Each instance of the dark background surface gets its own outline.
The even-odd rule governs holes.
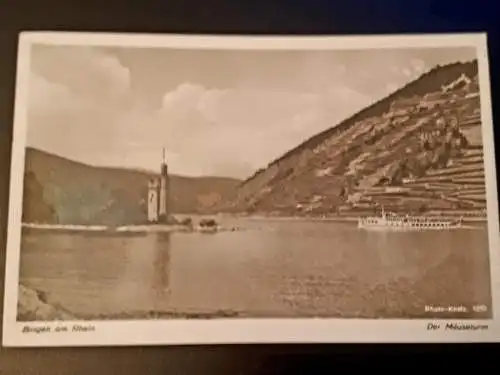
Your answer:
[[[0,235],[1,301],[3,306],[3,272],[5,265],[6,212],[8,196],[8,181],[18,32],[26,30],[100,31],[158,33],[158,32],[228,34],[365,34],[488,31],[494,122],[499,116],[500,47],[499,12],[500,3],[495,0],[377,0],[360,0],[212,1],[208,0],[190,1],[118,1],[112,0],[104,1],[0,0]],[[463,363],[471,365],[476,371],[498,351],[498,345],[468,344],[462,345],[274,345],[188,347],[17,349],[0,349],[0,374],[124,374],[272,374],[311,373],[352,370],[361,366],[391,365],[400,371],[407,371],[419,363],[427,372],[439,364],[454,367]]]

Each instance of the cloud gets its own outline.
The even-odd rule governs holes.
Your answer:
[[[162,107],[149,122],[149,130],[144,132],[156,135],[150,142],[158,148],[162,142],[177,156],[171,162],[173,170],[183,171],[188,164],[192,170],[188,173],[199,174],[237,175],[239,177],[246,177],[307,138],[326,128],[334,125],[370,102],[369,98],[349,88],[337,86],[327,91],[326,95],[288,91],[276,91],[252,89],[212,89],[190,83],[183,83],[163,96]]]
[[[334,125],[370,102],[369,98],[347,87],[334,86],[324,94],[252,89],[227,89],[208,88],[194,83],[183,83],[163,96],[161,108],[156,113],[139,106],[131,106],[125,109],[90,100],[85,90],[75,91],[60,83],[51,82],[33,73],[30,85],[30,107],[28,143],[79,160],[84,160],[93,164],[118,165],[153,169],[157,168],[162,147],[166,147],[170,167],[173,173],[192,175],[208,175],[231,176],[244,178],[298,144],[322,130]]]
[[[390,82],[385,85],[385,89],[387,94],[390,94],[394,92],[400,88],[400,84],[399,86],[398,84],[393,82]]]
[[[119,129],[126,113],[130,112],[131,93],[129,69],[123,66],[116,57],[97,49],[86,47],[75,47],[35,45],[32,50],[31,70],[29,83],[28,110],[28,145],[37,147],[79,160],[105,164],[105,155],[111,155],[123,147],[120,143],[130,137]]]
[[[112,102],[123,99],[129,94],[130,86],[130,70],[122,65],[116,57],[98,49],[87,47],[47,46],[35,45],[32,52],[32,68],[33,72],[56,84],[61,85],[82,96],[99,101],[104,100]]]
[[[415,75],[420,75],[425,72],[426,68],[427,68],[425,63],[423,60],[414,58],[410,60],[410,64],[412,68]]]
[[[58,83],[49,81],[44,77],[32,72],[30,75],[29,84],[29,93],[28,104],[30,111],[39,112],[49,112],[58,111],[62,109],[69,110],[75,109],[81,105],[81,100],[74,95],[68,87]]]

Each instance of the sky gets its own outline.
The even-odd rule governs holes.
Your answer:
[[[244,179],[308,138],[332,126],[416,78],[436,65],[475,59],[475,50],[454,48],[340,51],[259,51],[199,50],[159,48],[104,48],[80,46],[39,45],[32,46],[28,106],[28,145],[87,164],[158,170],[164,146],[171,173],[189,176],[224,176]]]

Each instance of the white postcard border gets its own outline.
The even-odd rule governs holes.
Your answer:
[[[260,343],[384,342],[491,342],[500,340],[500,237],[491,98],[486,34],[440,34],[393,36],[271,36],[261,37],[239,36],[160,35],[56,32],[25,32],[20,35],[18,54],[12,152],[7,244],[3,331],[3,345],[12,347],[134,345]],[[202,321],[196,320],[59,322],[20,323],[16,321],[18,291],[21,231],[21,215],[26,135],[26,99],[28,95],[30,52],[31,45],[36,43],[59,45],[78,45],[138,47],[159,47],[193,49],[234,49],[287,50],[337,50],[440,47],[476,47],[478,54],[479,77],[485,170],[493,307],[493,319],[476,321],[460,320],[318,319],[218,319]],[[452,323],[488,325],[488,330],[464,331],[446,330],[446,324]],[[26,325],[33,327],[51,327],[51,333],[21,333]],[[72,326],[89,326],[89,331],[72,332]],[[55,332],[55,327],[69,327],[69,332]],[[440,325],[439,329],[428,329],[430,324]]]

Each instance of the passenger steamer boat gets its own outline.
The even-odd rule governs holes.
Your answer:
[[[386,213],[383,209],[380,216],[358,218],[358,229],[390,231],[416,231],[443,230],[456,229],[462,227],[462,219],[454,220],[448,220],[441,218],[437,218],[422,216],[399,215],[392,213]]]

